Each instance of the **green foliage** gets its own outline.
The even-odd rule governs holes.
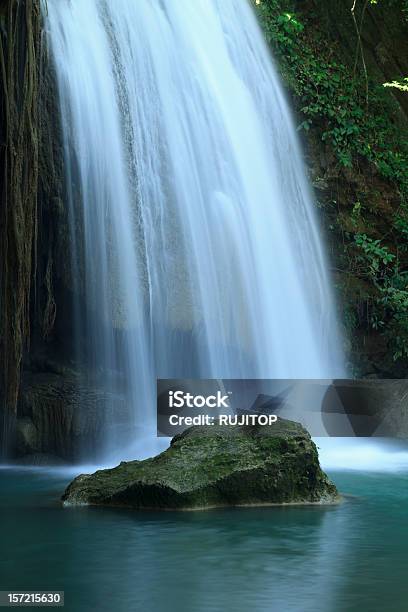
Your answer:
[[[350,268],[354,276],[370,282],[374,285],[377,291],[376,298],[371,305],[368,320],[369,324],[372,328],[386,333],[389,340],[393,340],[389,343],[392,350],[392,356],[395,361],[401,358],[408,358],[408,271],[401,271],[398,259],[381,240],[369,238],[366,234],[356,233],[354,237],[354,245],[351,241],[345,248],[349,253]],[[357,325],[356,318],[351,323]],[[345,315],[350,318],[350,311]]]
[[[388,248],[382,245],[379,239],[373,240],[375,239],[370,238],[365,234],[356,233],[355,236],[355,243],[363,252],[366,260],[369,266],[370,273],[373,275],[380,273],[381,264],[386,265],[390,263],[395,259],[395,255],[389,252]]]
[[[282,8],[286,3],[281,0],[261,0],[257,7],[266,38],[274,48],[280,59],[283,75],[292,91],[299,100],[303,119],[298,128],[308,131],[313,125],[319,127],[323,141],[330,141],[342,166],[351,167],[357,156],[363,156],[376,165],[381,174],[402,184],[407,195],[408,173],[408,143],[389,120],[389,116],[393,114],[393,101],[389,96],[385,96],[381,87],[370,83],[370,109],[367,108],[364,90],[363,76],[353,76],[351,72],[335,55],[335,50],[329,48],[325,39],[311,39],[307,29],[292,12],[282,12]],[[391,150],[390,141],[394,145]]]
[[[406,274],[395,276],[391,283],[384,289],[382,294],[381,303],[384,307],[385,311],[391,313],[391,318],[389,324],[389,333],[393,335],[393,348],[394,346],[393,359],[408,358],[408,345],[407,341],[408,333],[408,279]],[[401,289],[398,285],[402,285]]]

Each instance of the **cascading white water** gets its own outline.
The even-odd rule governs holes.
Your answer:
[[[319,458],[323,469],[333,471],[354,470],[364,472],[408,472],[408,442],[404,439],[376,438],[346,438],[314,438],[319,450]]]
[[[127,399],[137,424],[153,428],[155,377],[244,378],[329,378],[345,376],[323,250],[296,135],[281,87],[250,5],[243,0],[46,0],[44,12],[59,89],[70,205],[72,242],[78,277],[84,285],[86,312],[78,312],[77,328],[86,340],[88,363],[103,373],[106,387],[115,387],[119,372],[127,382]]]

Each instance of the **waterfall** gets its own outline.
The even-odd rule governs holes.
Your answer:
[[[133,440],[155,429],[155,378],[332,378],[345,376],[324,250],[293,122],[276,71],[249,3],[242,0],[49,0],[43,6],[45,25],[57,77],[64,145],[73,265],[78,300],[75,306],[77,337],[88,365],[110,393],[123,386],[132,421],[125,421],[113,445],[121,445],[124,429]]]

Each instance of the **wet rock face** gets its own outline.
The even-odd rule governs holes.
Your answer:
[[[16,425],[16,456],[31,456],[46,453],[68,461],[97,458],[97,454],[104,446],[104,442],[109,435],[109,427],[119,429],[122,422],[125,429],[130,419],[123,395],[106,392],[96,381],[92,384],[74,373],[38,373],[25,376],[20,395]]]
[[[193,427],[174,437],[169,448],[158,456],[142,461],[123,462],[113,469],[101,470],[89,475],[80,475],[68,486],[62,498],[64,505],[107,505],[132,507],[136,509],[201,509],[215,507],[248,505],[334,503],[340,499],[335,487],[320,468],[317,450],[307,431],[298,423],[280,419],[272,426],[217,426]]]

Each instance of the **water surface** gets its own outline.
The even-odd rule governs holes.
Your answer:
[[[239,612],[334,611],[406,611],[408,598],[407,563],[408,525],[406,514],[408,495],[408,473],[335,472],[331,475],[342,492],[353,495],[338,507],[305,507],[213,510],[208,512],[162,513],[96,508],[61,508],[58,497],[73,475],[63,471],[12,468],[0,470],[0,538],[2,553],[0,560],[0,589],[21,590],[29,589],[64,590],[67,611],[101,610],[159,612],[217,612],[222,610]]]

